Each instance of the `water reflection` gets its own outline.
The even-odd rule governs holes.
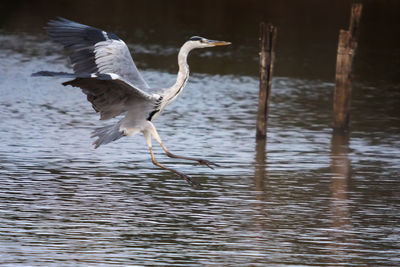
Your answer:
[[[350,225],[349,217],[350,217],[348,205],[348,185],[351,178],[351,164],[348,156],[349,152],[349,133],[347,132],[333,131],[331,143],[331,172],[333,173],[331,186],[332,194],[332,212],[334,220],[333,222],[333,226],[338,229],[349,230],[347,229]]]
[[[266,147],[266,139],[257,139],[256,141],[255,154],[254,179],[256,198],[258,201],[256,207],[263,219],[260,224],[266,227],[264,219],[268,217],[268,184],[267,166]]]
[[[335,130],[332,135],[331,142],[331,162],[330,166],[332,174],[331,183],[331,188],[332,196],[330,205],[331,209],[332,230],[331,233],[332,243],[329,244],[333,255],[341,255],[341,257],[334,257],[336,263],[344,264],[347,261],[343,261],[349,252],[349,247],[354,247],[355,245],[353,238],[353,228],[351,222],[351,214],[349,201],[349,185],[351,177],[351,163],[349,157],[349,133],[347,130],[346,132]]]
[[[266,168],[267,168],[266,147],[266,140],[264,139],[257,139],[256,141],[255,156],[255,171],[254,175],[255,185],[255,190],[257,191],[266,193],[267,188],[266,187],[268,178]]]
[[[24,3],[24,12],[10,12],[3,22],[5,27],[0,36],[0,222],[0,264],[17,265],[170,265],[264,266],[273,265],[299,265],[400,266],[399,239],[400,186],[399,92],[397,69],[393,64],[388,73],[385,59],[399,55],[396,51],[379,50],[378,70],[367,63],[366,52],[375,49],[361,40],[359,58],[364,74],[355,84],[353,110],[351,149],[348,135],[331,134],[331,99],[333,70],[338,21],[349,22],[342,2],[333,9],[320,1],[334,24],[315,24],[314,12],[321,16],[320,10],[308,8],[294,16],[287,12],[299,9],[282,1],[274,18],[281,19],[278,75],[273,82],[267,152],[265,142],[255,143],[254,131],[258,86],[257,71],[257,26],[252,38],[247,35],[250,29],[237,14],[243,12],[257,25],[259,19],[248,9],[225,9],[228,4],[247,5],[250,1],[230,1],[216,2],[212,15],[225,11],[229,13],[218,23],[203,14],[214,8],[198,1],[205,9],[194,14],[192,2],[187,1],[184,22],[179,19],[180,10],[158,11],[151,16],[142,9],[154,10],[150,1],[141,2],[142,7],[131,10],[118,0],[118,8],[112,11],[104,0],[94,16],[87,16],[89,1],[64,1],[67,8],[52,1],[49,13],[32,12],[32,8],[40,9],[44,6],[32,1],[9,1]],[[42,35],[45,21],[58,15],[62,16],[117,31],[134,51],[138,64],[149,83],[155,86],[171,85],[176,79],[176,51],[186,37],[202,32],[234,42],[230,52],[215,50],[209,53],[194,53],[189,60],[193,73],[182,96],[169,107],[156,123],[165,142],[175,153],[207,158],[218,163],[223,167],[212,170],[169,159],[159,149],[159,160],[197,178],[204,186],[199,189],[189,188],[183,180],[153,167],[142,137],[121,140],[97,150],[91,148],[90,131],[101,123],[79,90],[61,87],[61,80],[31,79],[30,74],[41,69],[68,70],[67,63],[57,47]],[[385,82],[365,83],[365,78],[381,79]],[[373,36],[384,47],[388,39]],[[24,26],[29,34],[13,33]],[[166,7],[174,1],[159,1]],[[380,27],[371,24],[368,33]],[[194,15],[204,19],[192,23]],[[65,9],[61,15],[55,11]]]

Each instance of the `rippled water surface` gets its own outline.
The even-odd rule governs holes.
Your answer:
[[[158,160],[191,176],[202,183],[202,187],[192,188],[182,179],[153,165],[143,135],[123,139],[95,150],[91,147],[90,131],[102,124],[82,93],[76,88],[62,86],[63,79],[30,78],[32,72],[44,69],[67,71],[68,67],[59,49],[42,37],[2,33],[0,40],[0,263],[11,266],[116,265],[243,265],[247,266],[284,265],[373,265],[377,266],[400,265],[400,142],[399,93],[397,84],[388,82],[375,83],[359,80],[354,85],[352,131],[347,135],[333,134],[331,128],[332,82],[324,80],[278,76],[274,79],[267,143],[255,143],[255,125],[258,88],[257,77],[237,74],[193,73],[187,86],[176,102],[169,106],[155,123],[167,147],[174,153],[195,157],[203,157],[222,165],[214,170],[169,158],[155,145],[155,152]],[[176,78],[174,71],[146,68],[142,73],[151,85],[164,86],[173,84]],[[201,60],[215,62],[231,56],[229,52],[219,50]],[[145,45],[136,49],[145,51],[153,47]]]

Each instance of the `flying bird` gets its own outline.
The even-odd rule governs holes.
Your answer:
[[[35,72],[32,76],[41,76],[62,77],[71,79],[61,84],[80,88],[85,95],[95,111],[100,113],[100,120],[107,120],[123,114],[122,118],[116,123],[95,129],[92,136],[96,138],[93,145],[97,148],[126,136],[133,136],[139,133],[143,134],[149,148],[153,164],[159,167],[172,172],[183,178],[191,185],[198,184],[195,180],[183,173],[159,163],[155,158],[152,147],[152,137],[156,140],[169,157],[194,161],[212,168],[219,165],[204,159],[180,156],[171,153],[163,143],[152,122],[160,115],[164,108],[175,100],[181,93],[189,78],[189,68],[187,60],[190,51],[197,48],[202,48],[229,45],[231,42],[211,40],[197,36],[192,37],[183,44],[178,54],[178,63],[179,69],[175,84],[168,88],[150,87],[138,70],[124,41],[119,38],[116,34],[68,20],[63,18],[49,21],[46,28],[48,35],[56,42],[62,45],[70,53],[70,57],[73,68],[73,73],[45,71]]]

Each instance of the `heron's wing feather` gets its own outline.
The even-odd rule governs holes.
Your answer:
[[[58,20],[53,20],[48,23],[47,32],[55,41],[62,44],[65,49],[73,52],[70,56],[75,74],[100,73],[115,73],[138,88],[143,89],[149,89],[148,85],[138,70],[125,43],[115,34],[106,32],[100,29],[71,21],[60,17]]]
[[[156,104],[160,97],[161,96],[150,94],[135,87],[131,84],[115,74],[99,74],[95,75],[85,76],[78,77],[74,79],[63,83],[63,85],[71,85],[75,87],[80,87],[87,96],[87,100],[92,103],[93,109],[100,113],[100,120],[106,120],[112,118],[132,109],[136,105],[140,105],[141,111],[143,115],[142,119],[146,119],[146,115],[151,112],[151,111]]]

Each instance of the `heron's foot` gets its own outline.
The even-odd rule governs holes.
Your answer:
[[[214,167],[212,166],[219,167],[221,166],[217,164],[207,160],[201,159],[197,159],[198,163],[198,164],[207,166],[208,167],[212,169],[214,169]]]

